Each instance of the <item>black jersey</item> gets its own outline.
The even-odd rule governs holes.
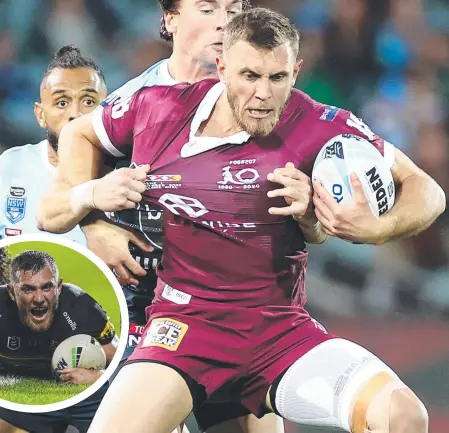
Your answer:
[[[51,371],[50,364],[52,355],[58,344],[71,336],[79,334],[87,334],[95,338],[103,345],[110,343],[115,335],[115,330],[106,313],[103,309],[91,296],[75,285],[69,284],[63,284],[59,298],[59,304],[54,316],[53,324],[46,332],[36,332],[21,323],[16,303],[10,299],[6,286],[0,286],[0,372],[6,373],[37,376],[42,377],[51,377]]]

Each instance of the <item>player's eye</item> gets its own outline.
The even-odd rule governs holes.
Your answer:
[[[206,15],[209,15],[213,14],[214,10],[212,9],[202,9],[201,12]]]
[[[255,81],[258,77],[258,75],[251,73],[246,73],[244,74],[246,79],[250,81]]]
[[[68,104],[68,102],[64,100],[61,100],[57,102],[56,105],[59,108],[66,108]]]
[[[275,82],[279,82],[283,80],[285,77],[285,75],[281,74],[277,74],[279,75],[275,75],[271,77],[271,80]]]
[[[87,99],[82,102],[88,107],[92,107],[95,106],[96,103],[95,100],[91,99]]]
[[[33,292],[34,290],[33,288],[27,287],[23,289],[23,291],[25,294],[29,294]]]
[[[228,13],[229,15],[234,16],[238,14],[240,12],[236,10],[229,10]]]

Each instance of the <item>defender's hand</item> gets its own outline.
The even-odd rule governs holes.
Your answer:
[[[153,251],[153,247],[142,239],[141,235],[131,230],[101,219],[98,219],[80,226],[87,238],[88,248],[98,256],[113,270],[121,285],[127,284],[138,285],[138,280],[133,276],[138,276],[142,277],[146,275],[146,271],[134,260],[129,251],[129,242],[131,242],[144,251],[150,252]]]
[[[103,371],[101,370],[90,370],[83,368],[69,368],[63,369],[58,371],[60,376],[60,380],[65,383],[78,384],[78,385],[85,384],[91,384],[95,382],[101,375]]]
[[[313,197],[313,202],[315,206],[315,213],[322,226],[324,232],[328,235],[359,243],[377,244],[382,242],[382,234],[383,230],[381,218],[375,216],[372,212],[360,181],[355,174],[351,174],[351,180],[354,202],[350,205],[346,205],[338,204],[332,195],[318,182],[314,182],[314,187],[315,193]]]
[[[267,175],[267,180],[280,184],[285,187],[267,192],[268,197],[272,198],[277,197],[284,197],[288,206],[280,208],[270,207],[268,212],[273,215],[291,215],[300,223],[303,219],[309,222],[317,222],[313,212],[312,199],[313,192],[311,179],[306,174],[295,168],[294,164],[290,162],[283,168],[276,169]]]
[[[101,178],[94,181],[92,196],[93,205],[99,210],[104,211],[117,211],[125,209],[131,209],[142,200],[142,194],[145,190],[145,180],[150,167],[148,164],[137,168],[122,168],[115,170]]]

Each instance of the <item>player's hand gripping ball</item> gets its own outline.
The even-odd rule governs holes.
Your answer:
[[[297,221],[304,220],[316,220],[313,210],[312,201],[313,191],[311,179],[306,174],[295,168],[293,163],[289,162],[282,168],[278,168],[266,176],[268,180],[279,184],[284,187],[267,192],[267,196],[271,198],[278,197],[284,197],[287,207],[273,207],[269,208],[268,212],[273,215],[293,216]]]
[[[395,188],[391,171],[380,152],[368,141],[357,136],[349,134],[343,134],[332,139],[324,145],[316,159],[312,174],[314,191],[313,202],[315,209],[315,213],[326,234],[357,243],[381,244],[383,241],[385,231],[384,220],[380,217],[385,214],[393,207],[395,198]]]
[[[69,368],[81,368],[91,370],[103,370],[106,366],[106,355],[100,343],[94,338],[86,334],[79,334],[70,337],[61,342],[57,347],[52,357],[51,366],[53,374],[59,380],[59,371]]]

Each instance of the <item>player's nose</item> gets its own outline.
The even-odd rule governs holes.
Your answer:
[[[71,108],[69,115],[69,121],[71,121],[77,118],[82,116],[83,113],[80,111],[80,107],[78,104],[74,103]]]
[[[271,98],[272,94],[270,83],[269,84],[268,80],[263,79],[259,79],[257,85],[256,90],[255,97],[260,100],[263,101],[269,100]]]
[[[45,298],[43,292],[39,290],[36,290],[36,291],[33,298],[33,303],[37,305],[41,305],[41,304],[45,303]]]
[[[223,31],[226,25],[228,24],[229,20],[228,12],[224,8],[220,8],[216,15],[216,29],[220,31]]]

